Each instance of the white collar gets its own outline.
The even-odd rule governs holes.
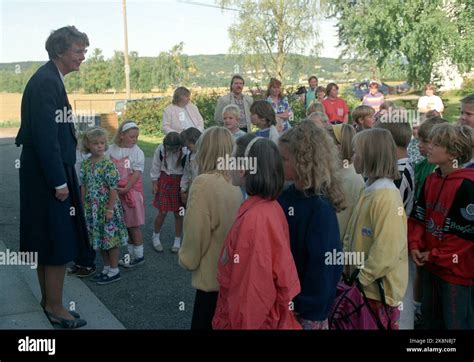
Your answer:
[[[54,63],[57,69],[60,76],[61,80],[65,86],[65,84],[64,75],[62,74],[59,68],[56,64],[57,63]]]
[[[368,187],[366,182],[366,187],[365,191],[366,193],[375,191],[381,189],[397,189],[392,179],[386,178],[382,178],[378,179],[370,185]]]

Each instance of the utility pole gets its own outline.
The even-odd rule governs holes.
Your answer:
[[[124,38],[125,42],[124,57],[125,71],[126,91],[126,95],[127,99],[130,99],[131,95],[130,94],[130,70],[128,52],[128,32],[127,25],[126,4],[126,0],[122,0],[123,9],[124,31]]]

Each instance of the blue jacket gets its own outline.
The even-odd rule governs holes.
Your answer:
[[[342,265],[326,265],[326,253],[333,253],[334,248],[337,252],[342,250],[339,233],[339,229],[335,209],[328,199],[322,196],[313,196],[307,197],[292,185],[284,191],[278,200],[287,218],[289,226],[291,249],[297,269],[302,291],[294,300],[295,312],[305,319],[316,321],[322,321],[327,318],[331,307],[335,299],[336,287],[342,273]]]

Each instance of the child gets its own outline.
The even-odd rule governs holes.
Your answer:
[[[181,191],[181,200],[184,205],[188,204],[187,203],[188,192],[193,181],[197,177],[198,173],[198,168],[196,160],[196,144],[198,140],[201,135],[201,131],[193,127],[191,127],[181,132],[181,135],[183,142],[187,149],[187,152],[185,156],[185,162],[183,171],[183,175],[181,179],[180,185]]]
[[[284,182],[283,164],[276,145],[268,140],[249,134],[238,139],[239,143],[233,155],[239,160],[245,160],[249,163],[255,161],[256,165],[255,171],[241,170],[231,172],[232,183],[237,186],[245,185],[246,191],[249,196],[238,210],[237,217],[226,238],[220,256],[218,266],[218,281],[220,286],[216,309],[212,324],[214,329],[301,329],[293,314],[291,301],[301,291],[297,272],[290,249],[288,225],[284,214],[276,199],[282,191]]]
[[[193,271],[192,284],[196,291],[191,327],[192,330],[211,330],[219,289],[217,278],[217,268],[219,256],[226,236],[234,221],[243,198],[239,188],[232,185],[229,170],[218,168],[219,160],[231,154],[234,147],[234,139],[229,131],[223,127],[211,127],[205,131],[198,142],[197,149],[197,161],[199,165],[200,174],[192,184],[184,222],[184,235],[182,245],[179,252],[179,261],[181,266],[188,270]]]
[[[363,105],[355,108],[352,113],[352,120],[355,128],[357,132],[359,132],[365,129],[369,129],[373,127],[374,123],[374,119],[375,111],[371,106]]]
[[[388,119],[384,122],[385,118],[376,123],[375,127],[388,130],[391,134],[395,142],[397,159],[398,170],[401,177],[395,180],[394,183],[400,191],[407,216],[410,216],[412,210],[414,205],[415,187],[415,181],[414,168],[408,158],[407,148],[412,136],[412,132],[411,127],[406,118],[405,110],[402,109],[392,110],[392,116],[397,117],[397,122],[392,122]]]
[[[328,117],[327,116],[324,112],[321,112],[317,111],[319,112],[314,112],[310,114],[307,118],[307,119],[312,121],[315,124],[324,128],[325,127],[326,127],[329,121]]]
[[[231,104],[226,106],[223,110],[223,114],[224,126],[231,132],[235,139],[246,134],[247,133],[239,129],[240,116],[241,112],[239,107],[235,104]]]
[[[471,158],[474,139],[474,132],[470,127],[439,124],[434,127],[430,134],[431,141],[427,155],[428,161],[440,167],[427,177],[423,191],[417,203],[414,214],[409,221],[409,246],[413,259],[418,266],[424,265],[422,312],[426,329],[474,329],[473,281],[474,275],[474,234],[472,225],[474,220],[472,209],[474,202],[474,170],[461,167]]]
[[[183,142],[179,133],[175,132],[170,132],[165,137],[162,145],[158,146],[154,154],[150,175],[153,183],[153,192],[154,198],[153,205],[159,212],[155,219],[153,238],[153,246],[157,252],[163,252],[163,247],[161,243],[160,236],[161,228],[168,212],[173,212],[175,219],[175,236],[174,243],[171,249],[171,253],[177,253],[180,247],[183,223],[183,216],[184,206],[181,199],[180,192],[180,185],[183,173],[184,164],[183,147]]]
[[[408,280],[408,261],[406,216],[400,194],[393,181],[399,178],[396,156],[396,147],[390,132],[386,130],[374,128],[360,132],[354,138],[354,154],[353,159],[355,170],[367,179],[366,186],[350,219],[344,239],[344,251],[363,253],[365,261],[363,267],[359,270],[358,278],[372,307],[384,325],[393,329],[398,329],[399,308],[400,302],[405,294]],[[387,306],[383,305],[377,281],[380,279],[383,286]],[[351,266],[347,270],[351,275],[355,268]]]
[[[342,272],[342,266],[334,263],[326,263],[326,254],[341,251],[341,242],[336,212],[342,210],[344,201],[342,182],[339,172],[340,163],[337,150],[333,142],[325,130],[310,121],[302,121],[299,125],[282,135],[279,140],[279,149],[283,160],[285,179],[294,183],[285,190],[278,200],[286,216],[289,225],[291,249],[298,273],[302,292],[294,298],[296,317],[304,329],[328,329],[328,313],[335,300],[336,288]],[[319,152],[323,148],[327,153]]]
[[[420,161],[424,159],[419,150],[419,144],[418,133],[420,125],[420,120],[416,118],[413,122],[412,127],[412,137],[407,148],[408,156],[410,162],[414,165]]]
[[[137,142],[139,134],[139,129],[137,124],[130,120],[125,120],[119,127],[114,139],[114,143],[109,148],[108,153],[111,159],[117,167],[120,177],[119,184],[117,189],[124,213],[124,218],[127,228],[129,236],[128,245],[128,254],[118,264],[128,268],[134,267],[144,263],[143,246],[143,239],[140,227],[145,221],[144,203],[142,181],[142,174],[144,170],[145,159],[143,151],[138,147]]]
[[[426,177],[433,172],[436,167],[436,165],[429,163],[427,158],[426,158],[430,141],[429,136],[431,132],[435,125],[448,122],[440,117],[436,117],[425,120],[420,126],[418,133],[419,149],[421,156],[423,156],[422,160],[415,164],[415,199],[418,200],[421,194]]]
[[[312,113],[316,112],[320,112],[326,114],[325,111],[325,109],[322,103],[318,101],[313,101],[306,110],[306,116],[310,116]],[[327,118],[327,115],[326,116]]]
[[[410,125],[406,119],[406,112],[402,109],[392,110],[392,116],[396,117],[397,123],[387,123],[379,121],[374,127],[386,129],[391,133],[396,145],[397,161],[398,168],[401,178],[393,181],[399,190],[403,201],[405,210],[407,217],[411,215],[414,204],[415,190],[415,178],[413,164],[409,161],[407,148],[412,136],[412,131]],[[417,274],[415,265],[409,259],[409,274],[407,290],[402,302],[400,309],[400,318],[399,325],[400,329],[414,329],[414,304],[413,287]]]
[[[270,103],[262,100],[254,102],[250,108],[251,116],[251,120],[252,124],[258,127],[259,129],[256,133],[257,136],[269,139],[275,143],[279,142],[278,141],[279,135],[277,128],[275,127],[276,123],[275,113]]]
[[[391,101],[385,101],[380,107],[379,111],[375,113],[374,118],[374,123],[389,115],[391,111],[395,106],[395,104]]]
[[[88,130],[83,136],[83,151],[92,155],[82,162],[80,175],[81,181],[81,191],[89,236],[94,250],[99,249],[103,260],[104,267],[102,272],[91,279],[101,285],[111,283],[121,279],[118,266],[120,246],[127,243],[128,239],[127,230],[123,218],[123,211],[118,199],[117,188],[119,180],[119,174],[115,165],[104,153],[107,149],[107,134],[105,130],[99,127],[95,127]]]
[[[361,193],[364,187],[364,180],[360,174],[356,173],[354,166],[352,162],[353,152],[352,142],[356,132],[353,126],[348,124],[339,124],[337,125],[328,125],[327,130],[337,146],[339,155],[340,155],[339,166],[342,173],[342,184],[344,195],[346,208],[338,212],[337,215],[341,240],[345,234],[348,222],[359,199]]]
[[[423,189],[426,177],[433,172],[436,167],[436,165],[429,163],[427,158],[426,158],[430,141],[429,135],[435,125],[448,122],[439,117],[425,119],[421,124],[418,130],[418,145],[421,158],[415,165],[414,173],[415,175],[415,204],[419,199]],[[414,321],[415,329],[422,328],[424,324],[421,311],[422,291],[422,267],[418,266],[417,267],[413,290],[414,296]]]
[[[318,86],[316,90],[316,96],[317,96],[316,100],[322,104],[322,103],[326,96],[326,89],[322,86]]]

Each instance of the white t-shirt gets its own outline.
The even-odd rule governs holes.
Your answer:
[[[423,108],[423,109],[434,110],[438,111],[440,114],[443,110],[444,108],[441,98],[438,96],[435,95],[431,96],[421,96],[418,102],[418,109]]]
[[[130,148],[126,148],[120,147],[114,143],[109,146],[109,148],[106,153],[106,154],[115,159],[122,159],[128,157],[130,162],[130,166],[133,171],[137,171],[144,172],[145,158],[143,151],[136,145]]]

